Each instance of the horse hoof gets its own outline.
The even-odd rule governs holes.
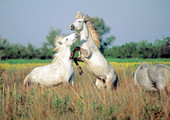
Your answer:
[[[73,58],[74,57],[70,56],[69,60],[72,60]]]
[[[84,74],[83,73],[83,71],[79,72],[80,75]]]

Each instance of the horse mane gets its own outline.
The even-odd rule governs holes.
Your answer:
[[[85,21],[88,31],[90,34],[92,38],[92,39],[97,47],[100,48],[100,43],[99,39],[100,35],[98,34],[97,29],[94,24],[93,20],[88,16],[86,15],[87,16],[83,16],[79,11],[76,16],[77,19],[83,19]]]
[[[55,48],[53,50],[54,52],[58,52],[59,50],[59,48],[61,40],[65,37],[60,35],[58,36],[56,36],[55,41],[54,45],[55,43]]]
[[[54,54],[54,58],[52,62],[53,63],[57,60],[58,56],[59,48],[60,44],[59,44],[63,38],[65,36],[57,36],[55,39],[55,41],[54,45],[55,43],[55,48],[52,50],[57,53]]]

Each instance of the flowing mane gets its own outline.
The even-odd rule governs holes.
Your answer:
[[[90,34],[92,38],[92,39],[98,48],[100,48],[100,43],[99,39],[100,35],[98,33],[93,21],[90,17],[86,16],[84,16],[79,12],[78,11],[76,18],[79,19],[83,19],[85,21],[88,31]]]
[[[58,58],[59,46],[61,44],[59,44],[63,38],[63,36],[57,36],[55,39],[55,45],[56,47],[52,50],[57,53],[54,54],[54,58],[52,62],[53,64],[57,59]]]
[[[55,44],[54,42],[55,45],[55,49],[54,47],[53,51],[58,52],[59,50],[59,48],[60,44],[59,44],[64,37],[64,36],[59,35],[59,37],[58,35],[55,39]]]

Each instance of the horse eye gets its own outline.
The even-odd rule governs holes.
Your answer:
[[[77,21],[80,23],[81,23],[81,21]]]
[[[66,38],[66,41],[68,41],[68,38]]]
[[[63,43],[59,42],[57,42],[61,45]]]

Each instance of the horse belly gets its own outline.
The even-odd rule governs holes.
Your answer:
[[[45,67],[44,70],[42,66],[41,69],[39,68],[34,69],[30,74],[33,84],[34,83],[41,84],[39,85],[45,86],[56,85],[66,81],[68,81],[69,77],[67,74],[70,73],[68,72],[72,70],[70,69],[63,69],[65,68],[61,69],[63,68],[57,69],[52,69]]]
[[[102,77],[103,75],[103,77],[107,75],[109,70],[109,65],[107,61],[94,60],[92,59],[93,60],[90,59],[89,61],[85,61],[86,67],[89,71],[90,72],[97,77]]]
[[[53,75],[55,74],[45,73],[35,73],[32,75],[31,73],[31,78],[33,83],[35,83],[39,84],[43,86],[49,86],[54,84],[58,84],[62,82],[61,79],[58,78],[60,78],[58,74]]]

